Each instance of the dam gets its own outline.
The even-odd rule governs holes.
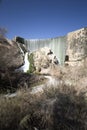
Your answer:
[[[66,36],[62,36],[64,37],[60,37],[45,39],[27,39],[29,40],[25,39],[24,42],[27,48],[30,52],[30,53],[44,47],[47,47],[51,49],[54,54],[57,58],[59,62],[59,64],[63,64],[65,59],[65,55],[66,45]]]
[[[25,44],[26,47],[29,52],[32,53],[32,52],[44,47],[47,47],[51,49],[54,54],[57,58],[59,62],[60,65],[62,65],[66,62],[65,61],[70,65],[74,65],[73,66],[86,57],[87,57],[87,27],[83,28],[82,28],[68,33],[64,36],[52,38],[46,39],[27,39],[19,37],[15,37],[14,41],[15,40],[17,42],[22,42],[20,43]]]

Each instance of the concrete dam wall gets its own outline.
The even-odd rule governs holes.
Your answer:
[[[81,65],[82,60],[86,58],[87,60],[87,27],[81,29],[71,32],[70,32],[65,36],[53,38],[45,39],[25,39],[20,37],[16,37],[15,41],[20,42],[26,45],[27,49],[31,52],[35,51],[43,47],[49,47],[57,58],[60,64],[64,64],[65,60],[66,61],[68,65],[73,65],[73,67],[76,63],[76,66],[79,62],[77,61],[80,61],[80,64],[78,65]]]
[[[49,47],[57,58],[60,64],[63,64],[65,59],[65,55],[66,45],[66,36],[61,37],[47,39],[39,39],[33,40],[35,39],[24,40],[24,42],[26,45],[27,49],[31,52],[32,52],[41,48],[45,47]]]

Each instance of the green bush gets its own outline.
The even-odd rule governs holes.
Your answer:
[[[29,73],[33,73],[35,70],[34,61],[33,57],[33,53],[31,53],[28,58],[29,62],[30,62],[29,69],[27,72]]]

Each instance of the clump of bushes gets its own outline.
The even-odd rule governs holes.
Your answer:
[[[44,90],[44,93],[34,94],[30,94],[28,90],[27,92],[22,90],[21,90],[19,95],[13,98],[6,98],[0,97],[0,130],[33,130],[36,128],[39,130],[86,130],[87,128],[87,98],[86,93],[81,91],[79,92],[72,86],[67,86],[63,84],[61,85],[60,85],[55,88],[54,86]]]
[[[34,62],[33,53],[31,53],[28,58],[30,65],[29,66],[29,70],[26,72],[31,73],[32,73],[36,70],[34,64]]]

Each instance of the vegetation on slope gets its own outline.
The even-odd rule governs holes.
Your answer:
[[[28,73],[33,73],[35,70],[34,61],[33,57],[33,53],[31,53],[28,58],[28,59],[30,63]]]
[[[44,90],[44,93],[39,93],[39,95],[35,94],[30,94],[28,90],[26,91],[21,90],[17,96],[13,98],[5,97],[3,99],[3,96],[0,97],[0,130],[34,130],[34,128],[37,128],[39,130],[86,130],[87,128],[87,96],[85,92],[84,91],[80,91],[80,92],[75,89],[75,87],[71,86],[67,86],[63,84],[61,85],[60,85],[55,88],[55,86],[52,87],[52,86],[47,89]]]

